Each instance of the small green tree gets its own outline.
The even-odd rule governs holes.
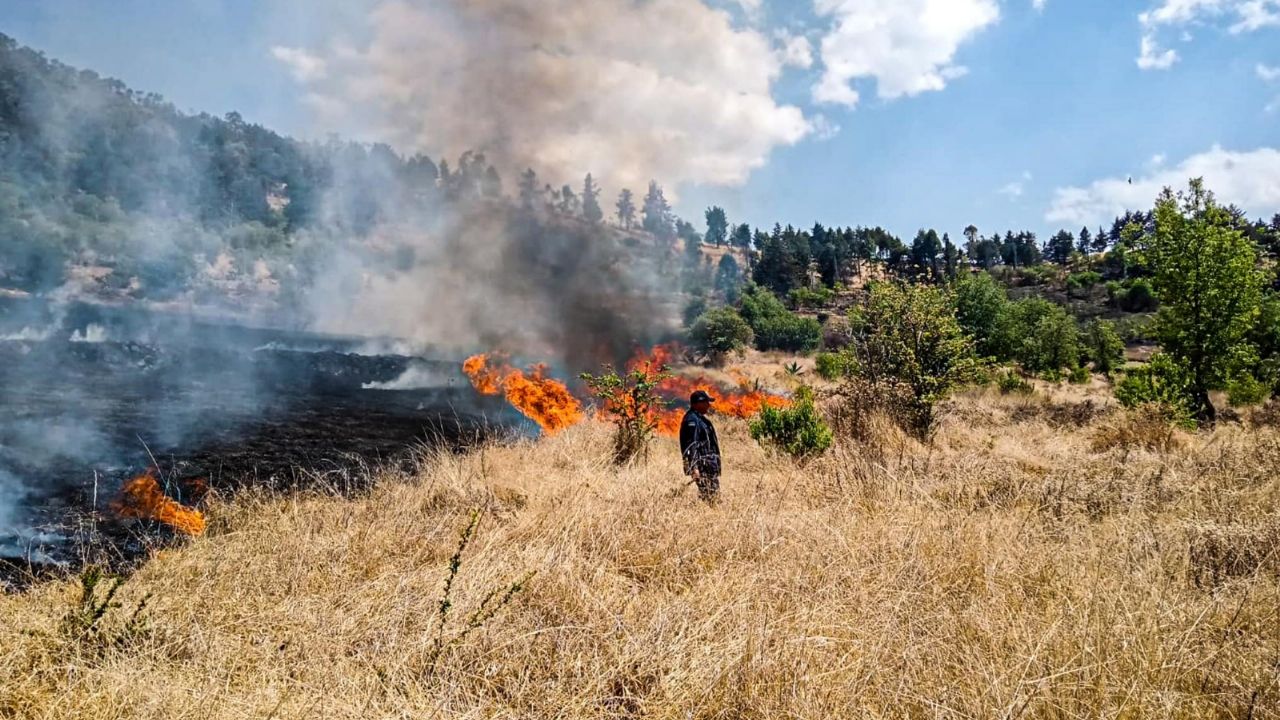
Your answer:
[[[1084,349],[1097,372],[1108,374],[1121,365],[1124,360],[1125,344],[1116,331],[1113,323],[1106,320],[1095,320],[1087,326],[1083,338]]]
[[[1229,375],[1231,359],[1249,351],[1251,330],[1255,327],[1261,304],[1264,274],[1259,265],[1256,245],[1238,230],[1229,210],[1219,205],[1200,179],[1193,179],[1187,191],[1175,194],[1167,187],[1156,202],[1154,232],[1144,235],[1139,244],[1143,258],[1153,273],[1153,285],[1162,304],[1157,320],[1157,334],[1164,351],[1188,371],[1190,382],[1187,387],[1189,405],[1197,420],[1213,422],[1216,414],[1209,397],[1209,391],[1223,386]]]
[[[1074,369],[1079,363],[1079,333],[1074,321],[1062,307],[1041,298],[1031,298],[1007,304],[1001,314],[991,346],[995,350],[994,357],[1000,360],[1017,360],[1027,372],[1038,374],[1053,374]]]
[[[657,387],[671,376],[666,366],[659,368],[638,368],[620,376],[611,366],[605,366],[605,372],[598,377],[584,372],[580,377],[587,385],[605,413],[610,416],[615,426],[613,461],[618,465],[625,465],[638,458],[645,459],[661,412],[668,403],[657,394]]]
[[[953,294],[957,320],[964,331],[974,341],[977,352],[980,356],[999,358],[1007,353],[999,345],[998,329],[1001,318],[1009,301],[1003,288],[996,283],[988,272],[963,275],[955,284]]]
[[[691,347],[703,358],[713,361],[719,361],[731,353],[740,354],[753,342],[753,331],[743,318],[732,308],[716,308],[701,315],[694,323],[689,334]]]
[[[799,461],[824,453],[833,443],[833,432],[816,410],[813,391],[807,387],[801,387],[793,401],[788,407],[780,408],[765,406],[757,419],[751,422],[750,431],[752,438],[763,444],[778,448]]]
[[[921,439],[927,439],[936,424],[936,406],[959,386],[972,378],[977,366],[972,342],[965,334],[956,318],[953,302],[945,291],[932,287],[881,282],[873,287],[864,310],[850,319],[856,334],[853,350],[865,380],[886,389],[886,395],[903,397],[899,414],[905,428]]]

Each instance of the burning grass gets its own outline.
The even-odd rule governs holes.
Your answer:
[[[156,478],[156,472],[153,468],[125,483],[117,500],[113,505],[114,510],[123,517],[157,521],[184,535],[198,536],[205,533],[206,523],[203,513],[198,510],[184,506],[168,497],[161,488]],[[202,486],[204,481],[196,481]]]
[[[1029,400],[978,394],[960,398],[929,448],[890,431],[838,448],[801,469],[750,442],[743,422],[721,419],[727,463],[722,504],[709,508],[684,489],[675,443],[660,442],[647,465],[614,468],[608,427],[582,421],[547,439],[437,457],[412,476],[388,476],[368,495],[350,501],[316,495],[242,497],[211,509],[209,533],[180,549],[161,552],[121,589],[116,599],[126,609],[148,595],[147,631],[128,644],[89,654],[57,632],[78,592],[75,582],[44,585],[0,603],[0,717],[95,718],[639,717],[696,718],[969,717],[1280,717],[1280,575],[1275,518],[1280,515],[1280,433],[1226,425],[1210,434],[1188,435],[1175,453],[1138,445],[1094,450],[1094,434],[1110,417],[1063,425],[1022,409]],[[537,574],[498,616],[437,655],[441,589],[475,507],[487,510],[451,586],[453,602],[467,611],[516,578]]]

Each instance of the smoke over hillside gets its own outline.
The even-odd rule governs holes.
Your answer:
[[[814,129],[799,108],[776,102],[771,89],[786,64],[803,60],[754,30],[735,27],[729,14],[696,0],[600,0],[586,3],[575,0],[390,0],[362,3],[363,14],[344,2],[345,18],[363,15],[364,27],[327,29],[313,48],[277,47],[275,57],[290,66],[314,109],[317,130],[342,132],[436,155],[481,149],[505,171],[519,172],[528,166],[557,179],[576,180],[591,171],[611,186],[641,189],[653,177],[668,183],[742,184],[775,147],[797,143]]]

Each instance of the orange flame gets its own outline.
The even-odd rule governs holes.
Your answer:
[[[678,400],[686,398],[697,390],[704,390],[716,398],[715,409],[718,413],[742,419],[753,418],[766,406],[777,408],[785,407],[790,404],[786,398],[768,393],[752,385],[751,381],[739,374],[737,390],[718,389],[717,384],[705,377],[692,378],[681,376],[672,376],[665,379],[658,385],[658,392],[667,399]],[[630,371],[640,370],[652,376],[660,372],[663,367],[669,367],[678,348],[674,346],[658,346],[645,353],[638,354],[627,366]],[[678,436],[684,410],[678,406],[662,411],[656,419],[658,432],[667,436]]]
[[[572,394],[564,383],[546,376],[547,369],[546,365],[535,365],[526,372],[503,363],[491,367],[489,355],[478,355],[467,359],[462,368],[478,392],[487,395],[503,394],[510,404],[541,427],[547,434],[553,434],[577,423],[583,418],[582,404]]]
[[[148,469],[145,473],[134,478],[123,486],[119,500],[112,506],[121,516],[154,520],[161,522],[186,535],[195,536],[202,535],[207,527],[203,512],[186,507],[166,496],[157,482],[154,469]]]
[[[563,383],[546,377],[546,365],[535,365],[526,372],[500,361],[493,363],[490,355],[481,354],[468,358],[463,365],[463,370],[477,391],[486,395],[505,395],[508,402],[551,434],[577,423],[584,418],[581,402],[574,397]],[[715,409],[718,413],[742,419],[752,418],[765,407],[781,408],[789,405],[789,400],[754,387],[750,379],[737,375],[738,388],[734,390],[721,388],[719,384],[705,377],[672,376],[664,379],[657,386],[658,394],[669,400],[683,401],[696,390],[704,390],[716,397]],[[679,348],[673,345],[660,345],[648,351],[640,351],[627,365],[628,372],[641,371],[652,379],[670,365]],[[681,402],[672,407],[658,411],[653,419],[660,435],[677,437],[685,410]]]

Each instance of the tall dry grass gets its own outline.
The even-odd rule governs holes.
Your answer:
[[[184,547],[161,551],[121,589],[103,633],[118,629],[138,600],[150,593],[144,630],[109,643],[79,640],[59,626],[78,590],[71,581],[0,599],[0,718],[505,718],[1160,717],[1280,718],[1280,435],[1230,426],[1152,451],[1141,442],[1108,446],[1097,438],[1119,414],[1056,408],[1081,399],[1014,399],[979,394],[962,399],[927,448],[883,427],[869,444],[848,444],[801,469],[754,446],[741,423],[721,421],[728,461],[722,503],[710,508],[684,488],[676,450],[665,442],[644,468],[614,469],[608,429],[590,423],[548,440],[435,458],[412,477],[388,476],[366,497],[243,497],[213,508],[210,533]],[[538,574],[502,613],[434,659],[441,584],[473,507],[486,510],[455,581],[450,633],[483,596],[534,570]]]

